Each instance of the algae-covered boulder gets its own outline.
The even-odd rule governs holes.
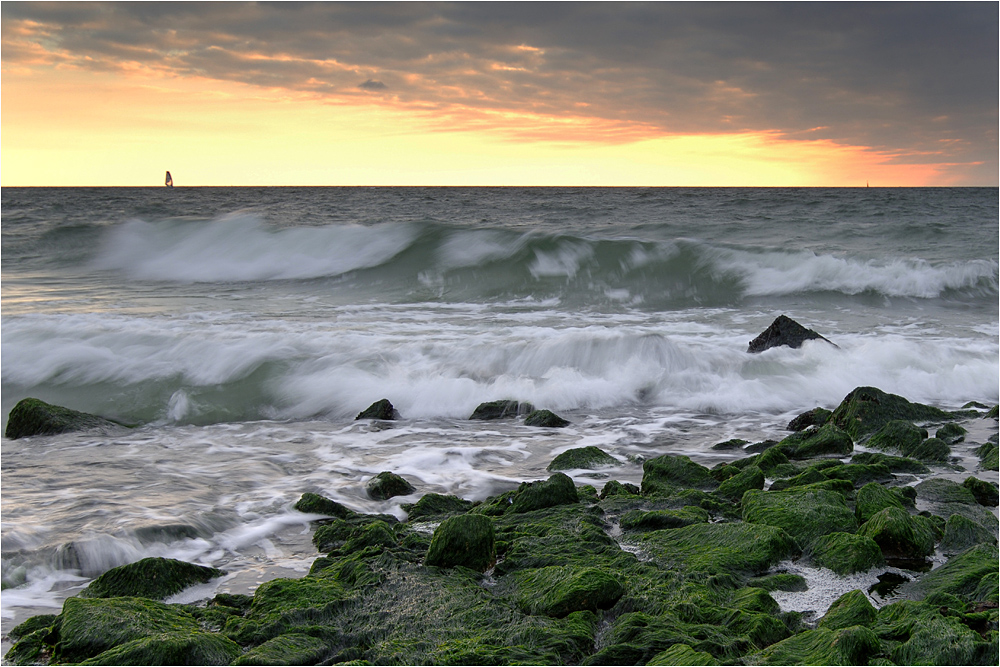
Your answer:
[[[447,567],[463,566],[483,573],[496,562],[496,543],[493,522],[489,517],[472,514],[465,514],[446,519],[435,531],[425,561],[425,565]]]
[[[754,459],[753,464],[760,468],[766,474],[771,474],[781,466],[785,466],[790,463],[788,458],[778,447],[770,447],[761,453]]]
[[[113,568],[101,575],[87,586],[79,595],[83,598],[139,597],[160,600],[175,594],[192,585],[201,584],[224,574],[221,570],[167,558],[149,557],[137,562]]]
[[[295,510],[308,514],[317,514],[345,519],[357,513],[337,502],[314,493],[306,492],[301,497],[294,506]]]
[[[630,483],[622,483],[615,480],[611,480],[605,484],[599,496],[601,500],[615,496],[640,495],[641,491],[638,487]]]
[[[185,632],[181,633],[165,633],[141,638],[121,644],[81,664],[90,665],[228,665],[241,655],[242,649],[238,644],[220,634],[204,632]]]
[[[977,448],[975,451],[976,456],[980,459],[980,469],[985,470],[997,471],[1000,470],[1000,448],[995,442],[989,442]]]
[[[35,398],[25,398],[18,402],[9,413],[5,436],[12,439],[37,435],[48,435],[92,429],[113,429],[120,428],[122,424],[94,415],[47,403]]]
[[[579,469],[595,469],[605,467],[622,465],[619,461],[596,446],[586,446],[588,447],[570,449],[556,456],[546,469],[552,471]]]
[[[771,348],[781,346],[787,346],[793,348],[799,348],[806,340],[821,340],[833,345],[833,343],[814,331],[803,326],[785,315],[780,315],[757,337],[749,343],[747,352],[752,353],[758,353]]]
[[[648,666],[672,665],[677,666],[712,666],[721,664],[709,653],[704,651],[697,651],[686,644],[675,644],[655,656],[645,664]]]
[[[805,430],[793,434],[782,440],[778,445],[781,449],[791,459],[803,459],[821,456],[847,456],[853,452],[854,444],[850,435],[834,424],[828,423],[820,427],[811,427]]]
[[[563,566],[552,566],[538,569],[520,570],[513,575],[517,583],[519,604],[527,613],[561,618],[578,611],[595,611],[612,607],[625,592],[625,588],[615,576],[601,569],[592,567],[579,568]]]
[[[920,475],[929,474],[930,470],[924,463],[910,458],[894,456],[875,452],[862,452],[854,455],[851,460],[851,464],[864,464],[871,465],[880,464],[885,466],[891,473],[902,473]]]
[[[868,665],[870,659],[880,654],[882,647],[879,639],[873,631],[863,626],[854,626],[837,630],[822,628],[805,631],[775,644],[750,657],[752,664],[765,665]]]
[[[678,455],[664,455],[659,457],[645,461],[643,465],[642,494],[647,495],[659,493],[669,495],[677,487],[698,489],[707,491],[716,489],[719,484],[712,476],[709,469],[694,462],[688,456]]]
[[[481,403],[469,418],[471,420],[492,420],[506,418],[511,418],[528,414],[534,411],[534,407],[529,403],[524,403],[513,400],[500,400],[496,401]]]
[[[785,573],[776,573],[750,579],[747,583],[748,586],[760,588],[770,591],[802,592],[808,590],[808,584],[804,577],[795,574]]]
[[[863,436],[877,431],[892,420],[921,421],[949,421],[954,418],[953,414],[931,406],[911,402],[901,396],[890,394],[873,387],[858,387],[848,394],[834,411],[830,421],[849,434],[853,439],[858,440]]]
[[[905,510],[897,507],[888,507],[873,515],[858,531],[859,535],[871,538],[878,544],[886,558],[921,559],[933,553],[935,541],[934,532],[927,518],[910,516]]]
[[[636,545],[651,558],[666,567],[683,571],[717,574],[722,573],[731,574],[738,573],[761,574],[779,561],[798,555],[800,551],[794,540],[780,528],[750,523],[717,523],[713,524],[696,524],[680,528],[643,533],[636,538]]]
[[[844,575],[866,571],[873,567],[884,564],[883,555],[877,543],[869,537],[847,533],[837,532],[822,536],[816,539],[812,547],[812,553],[813,559],[816,563],[833,571],[840,575]]]
[[[855,513],[859,523],[863,523],[880,511],[888,507],[894,507],[905,509],[904,505],[900,498],[883,485],[872,482],[863,487],[857,492]]]
[[[953,514],[947,520],[943,537],[939,546],[942,552],[947,555],[957,554],[972,546],[983,543],[990,544],[997,544],[997,538],[989,531],[979,524],[960,514]]]
[[[893,476],[890,470],[883,464],[858,464],[852,463],[825,470],[822,472],[828,479],[841,479],[850,481],[856,488],[874,482],[885,483],[893,481]]]
[[[250,650],[236,659],[231,664],[235,666],[264,665],[305,665],[318,664],[331,652],[331,648],[325,638],[298,633],[291,633],[276,637]]]
[[[799,415],[790,421],[787,426],[787,430],[796,432],[804,430],[812,426],[823,426],[829,419],[832,415],[832,411],[818,407]]]
[[[878,613],[867,597],[861,590],[853,590],[841,596],[833,602],[824,616],[818,622],[817,627],[832,630],[837,630],[857,626],[871,627],[877,621]]]
[[[448,516],[454,514],[462,514],[468,511],[473,505],[472,501],[465,500],[452,495],[445,495],[433,493],[423,495],[416,503],[402,505],[402,509],[407,512],[407,520],[411,522],[431,518]]]
[[[998,576],[998,547],[994,544],[979,544],[950,559],[946,563],[905,586],[902,591],[915,599],[919,600],[936,593],[946,593],[957,597],[966,602],[981,602],[997,604]]]
[[[944,503],[977,504],[975,496],[969,488],[951,480],[942,478],[931,478],[918,483],[915,487],[919,498],[924,501],[932,503]]]
[[[527,426],[553,428],[560,428],[570,425],[569,421],[548,410],[533,410],[526,416],[524,424]]]
[[[954,423],[948,423],[937,429],[935,437],[944,441],[950,445],[955,444],[962,441],[967,433],[966,429],[958,424]]]
[[[620,522],[622,529],[627,530],[637,530],[644,531],[677,528],[698,523],[708,523],[710,516],[708,512],[698,507],[686,507],[679,509],[671,509],[644,511],[640,510],[632,510],[622,516]]]
[[[865,447],[886,451],[895,451],[906,452],[915,450],[928,436],[927,430],[917,426],[910,421],[902,419],[893,419],[883,424],[865,443]]]
[[[377,420],[393,420],[397,418],[397,414],[391,402],[387,399],[382,399],[377,401],[356,416],[356,420],[370,419]]]
[[[733,501],[739,501],[747,490],[759,490],[763,489],[765,482],[765,476],[758,466],[752,465],[745,468],[737,474],[723,481],[715,492],[718,495]]]
[[[949,445],[944,441],[936,437],[926,439],[914,448],[909,450],[903,450],[903,455],[923,461],[938,462],[945,462],[950,458],[952,451]]]
[[[973,477],[968,477],[963,481],[962,486],[969,490],[978,504],[988,507],[997,507],[1000,503],[1000,495],[996,482],[989,482]]]
[[[560,505],[579,502],[579,496],[573,480],[563,473],[556,472],[547,480],[521,484],[514,495],[505,511],[512,514],[523,513]]]
[[[906,600],[887,605],[880,610],[873,629],[883,640],[883,649],[893,664],[905,665],[997,665],[997,632],[984,631],[982,635],[970,627],[972,618],[952,613],[936,605]]]
[[[801,548],[808,548],[816,538],[830,533],[841,532],[854,533],[857,529],[857,521],[847,505],[843,495],[834,491],[804,488],[795,488],[783,491],[747,491],[742,500],[743,520],[750,523],[774,526],[782,529],[797,541]]]
[[[371,479],[366,484],[366,492],[369,497],[374,500],[385,500],[397,496],[403,496],[412,494],[416,491],[415,487],[399,475],[388,471],[383,471]]]

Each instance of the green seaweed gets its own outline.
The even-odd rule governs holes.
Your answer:
[[[496,546],[495,533],[492,520],[488,517],[482,515],[466,514],[446,519],[435,531],[427,553],[425,564],[446,567],[460,566],[483,572],[496,563]]]
[[[844,575],[866,571],[878,565],[884,564],[883,554],[878,544],[870,538],[864,536],[840,532],[836,532],[819,537],[814,542],[812,548],[812,558],[819,565],[829,569],[840,575]]]
[[[619,461],[596,446],[587,446],[589,447],[576,448],[565,451],[554,458],[547,467],[547,471],[556,471],[576,469],[593,469],[622,465]]]
[[[780,528],[794,538],[801,548],[808,548],[817,537],[835,532],[854,533],[857,529],[857,521],[847,505],[843,495],[834,491],[811,489],[806,487],[774,492],[748,491],[743,498],[743,520],[755,524],[764,524]]]
[[[175,594],[192,585],[204,583],[226,573],[217,569],[193,564],[177,560],[150,556],[137,562],[113,568],[101,575],[87,586],[80,594],[81,597],[98,598],[125,597],[139,597],[161,600]]]

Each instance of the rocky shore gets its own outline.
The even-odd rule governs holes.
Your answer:
[[[834,411],[812,409],[789,424],[790,435],[780,441],[719,443],[714,447],[743,455],[709,470],[685,456],[668,454],[644,461],[641,486],[613,481],[615,458],[593,446],[565,452],[549,464],[551,475],[476,504],[453,496],[426,494],[406,507],[408,518],[358,513],[330,499],[306,492],[295,507],[312,518],[317,557],[306,577],[265,582],[252,595],[220,594],[199,604],[169,604],[163,601],[182,589],[220,577],[222,571],[172,560],[150,558],[108,571],[54,615],[34,616],[10,632],[9,664],[458,664],[710,665],[715,664],[994,665],[998,663],[997,438],[997,408],[972,404],[950,413],[869,387],[858,387]],[[810,586],[796,566],[819,568],[846,582],[856,573],[885,571],[891,591],[877,608],[866,590],[851,590],[823,603],[821,613],[783,610],[777,599]],[[969,435],[963,425],[989,423],[989,438],[975,444],[976,470],[959,468],[952,450]],[[367,492],[375,499],[414,493],[412,485],[387,471],[373,479]],[[601,489],[577,485],[561,470],[606,469],[613,477]],[[500,416],[519,419],[529,411],[516,403]],[[391,404],[372,418],[392,418]]]

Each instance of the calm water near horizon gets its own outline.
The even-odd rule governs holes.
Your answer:
[[[2,193],[2,415],[27,396],[141,425],[115,434],[83,433],[2,441],[3,632],[33,613],[52,613],[101,571],[154,554],[225,568],[232,574],[186,596],[245,591],[274,576],[302,576],[315,556],[307,518],[290,508],[304,491],[318,492],[360,511],[404,513],[399,506],[431,491],[478,500],[547,474],[552,457],[573,447],[597,445],[625,464],[616,470],[573,474],[577,482],[601,488],[608,479],[639,482],[643,458],[681,452],[708,466],[740,455],[710,449],[721,440],[780,438],[790,417],[817,406],[834,408],[853,387],[868,385],[952,410],[972,400],[995,406],[999,386],[998,188],[176,188],[3,188]],[[564,430],[530,428],[515,420],[476,423],[466,419],[480,402],[509,398],[527,401],[571,420]],[[832,340],[748,355],[747,343],[783,313]],[[417,487],[418,495],[376,503],[364,495],[364,481],[383,470],[399,472]],[[390,427],[353,419],[358,412],[386,397],[402,415]]]

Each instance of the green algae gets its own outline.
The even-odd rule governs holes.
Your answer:
[[[605,499],[612,496],[623,496],[634,495],[638,496],[641,492],[638,486],[628,483],[622,483],[615,480],[611,480],[605,484],[599,496],[601,500]]]
[[[524,423],[526,426],[550,428],[560,428],[570,425],[569,421],[548,410],[535,410],[526,415]]]
[[[694,462],[689,457],[682,455],[665,455],[645,461],[643,465],[643,476],[641,489],[643,495],[662,494],[671,495],[677,487],[701,490],[714,490],[719,486],[718,482],[712,477],[709,469]]]
[[[471,420],[490,420],[515,417],[528,414],[534,411],[534,407],[529,403],[524,403],[513,400],[498,400],[480,404],[469,418]]]
[[[960,514],[953,514],[947,520],[943,537],[939,546],[944,554],[953,555],[961,552],[972,546],[982,543],[997,544],[997,539],[991,532],[972,520]]]
[[[407,522],[437,518],[445,518],[452,515],[465,513],[472,508],[473,503],[452,495],[445,495],[434,493],[424,494],[416,503],[400,505],[402,509],[407,512]]]
[[[928,438],[911,450],[903,450],[903,455],[924,461],[939,462],[946,462],[950,457],[952,453],[950,446],[943,440],[936,438]]]
[[[24,398],[15,405],[8,415],[8,421],[4,436],[11,439],[39,435],[50,435],[97,428],[110,429],[127,426],[118,422],[94,415],[47,403],[35,398]]]
[[[948,479],[940,478],[933,478],[922,481],[915,486],[918,496],[922,500],[933,503],[956,503],[973,505],[977,503],[975,496],[969,488]]]
[[[934,532],[929,521],[924,517],[913,517],[903,509],[896,507],[887,507],[870,517],[858,531],[859,535],[870,538],[877,543],[886,558],[918,559],[926,557],[933,553],[935,541]]]
[[[1000,503],[1000,493],[995,482],[989,482],[970,476],[963,481],[962,486],[971,492],[976,502],[987,507],[997,507]]]
[[[820,427],[811,427],[805,430],[793,434],[781,440],[777,446],[791,459],[805,459],[820,456],[834,456],[841,457],[851,454],[854,449],[854,443],[851,436],[833,423],[827,423]]]
[[[347,519],[357,514],[345,506],[337,502],[314,493],[306,492],[301,497],[294,506],[295,510],[308,514],[318,514],[343,519]]]
[[[780,528],[750,523],[720,523],[716,524],[698,524],[676,529],[648,532],[637,537],[637,545],[653,558],[668,567],[688,572],[731,573],[761,574],[778,562],[798,554],[799,550],[794,540]]]
[[[998,550],[996,544],[979,544],[950,559],[942,566],[924,575],[905,587],[906,593],[918,600],[935,593],[947,593],[967,602],[983,602],[997,604]],[[980,586],[985,581],[992,581],[992,586]]]
[[[201,632],[188,632],[184,633],[166,633],[145,637],[121,644],[79,664],[87,665],[228,665],[240,655],[242,650],[239,645],[218,634]]]
[[[234,660],[231,664],[236,665],[308,665],[320,663],[331,651],[331,647],[326,639],[305,634],[290,633],[279,636],[251,649]]]
[[[893,419],[883,424],[865,443],[866,447],[882,450],[897,451],[912,451],[928,438],[927,430],[917,426],[910,421],[902,419]]]
[[[880,464],[884,465],[893,473],[902,473],[920,475],[929,474],[930,470],[924,463],[910,458],[889,455],[877,452],[862,452],[854,455],[851,460],[851,463],[860,464]]]
[[[620,523],[623,530],[633,530],[646,531],[681,527],[698,523],[708,523],[710,516],[708,512],[698,507],[687,507],[679,509],[651,510],[652,511],[633,510],[628,512],[621,517]]]
[[[872,482],[862,487],[857,493],[856,500],[855,513],[859,522],[863,523],[880,511],[889,507],[896,507],[900,509],[905,509],[903,502],[898,496],[882,485]]]
[[[556,456],[547,467],[547,471],[556,471],[578,469],[593,469],[622,465],[619,461],[596,446],[570,449]]]
[[[720,663],[713,658],[711,654],[703,651],[697,651],[686,644],[676,644],[653,657],[646,665],[673,665],[706,666],[719,665]]]
[[[496,546],[495,533],[492,520],[487,516],[467,514],[446,519],[435,531],[427,553],[425,564],[446,567],[460,566],[483,572],[496,563]]]
[[[965,428],[955,423],[948,423],[936,430],[935,437],[944,441],[950,445],[963,441],[965,436],[968,432]]]
[[[848,394],[834,411],[830,420],[856,440],[867,434],[876,432],[883,426],[891,421],[900,420],[915,422],[949,421],[955,418],[954,414],[929,406],[911,402],[900,396],[888,393],[873,387],[858,387]]]
[[[814,561],[819,565],[827,568],[840,575],[844,575],[866,571],[885,562],[881,549],[875,541],[868,537],[840,532],[828,534],[817,538],[812,545],[811,554]]]
[[[365,487],[368,497],[374,500],[386,500],[393,497],[410,495],[416,492],[415,487],[406,480],[397,474],[389,471],[384,471],[379,473],[367,482]]]
[[[783,491],[747,491],[742,500],[744,521],[755,524],[764,524],[780,528],[793,537],[801,548],[808,548],[816,538],[829,533],[838,532],[854,533],[857,529],[857,521],[847,505],[843,495],[834,491],[803,488],[795,488]]]
[[[166,558],[150,557],[137,562],[113,568],[98,577],[80,593],[80,597],[99,598],[124,597],[139,597],[161,600],[175,594],[192,585],[205,583],[214,578],[222,576],[226,573],[217,569]]]
[[[576,487],[571,478],[563,473],[557,472],[547,480],[523,483],[509,495],[501,496],[491,504],[484,504],[483,510],[488,514],[494,515],[510,513],[515,514],[530,512],[566,504],[574,504],[579,502],[579,495]]]
[[[799,415],[790,421],[787,426],[787,430],[796,432],[804,430],[811,426],[822,426],[828,422],[833,413],[829,410],[825,409],[820,406]]]
[[[722,482],[714,493],[729,500],[738,502],[742,498],[744,493],[749,490],[759,490],[763,489],[765,482],[765,477],[761,469],[757,466],[751,465]]]
[[[756,577],[748,580],[747,585],[764,589],[770,591],[802,592],[808,590],[807,580],[800,575],[785,573],[776,573],[760,577]]]
[[[832,630],[838,630],[855,626],[871,627],[877,621],[878,613],[867,597],[861,590],[853,590],[841,596],[833,602],[825,614],[818,622],[817,627]]]
[[[882,649],[879,639],[873,631],[863,626],[854,626],[837,630],[823,628],[805,631],[775,644],[761,652],[750,657],[751,664],[766,665],[866,665],[871,657],[877,656]]]
[[[602,569],[591,567],[582,568],[562,566],[551,566],[544,568],[517,571],[512,575],[518,588],[517,601],[520,608],[529,614],[562,618],[574,612],[585,611],[595,611],[612,607],[625,594],[625,589],[619,579]]]
[[[978,665],[997,664],[997,645],[995,632],[985,638],[968,626],[970,620],[967,615],[952,613],[938,606],[908,600],[893,603],[880,609],[876,623],[872,627],[882,641],[885,653],[895,664],[932,665]]]

